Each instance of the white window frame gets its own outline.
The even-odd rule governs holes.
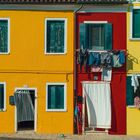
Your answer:
[[[6,111],[6,82],[0,82],[0,84],[3,84],[4,86],[4,108],[2,109],[0,109],[0,112],[2,112]]]
[[[46,111],[49,112],[66,112],[67,110],[67,94],[66,96],[67,92],[67,87],[66,83],[56,83],[58,82],[54,83],[48,82],[46,84]],[[64,87],[64,109],[48,109],[48,86],[50,85],[63,85]]]
[[[0,54],[9,54],[10,52],[10,18],[0,18],[0,22],[2,20],[7,20],[8,22],[8,51],[6,52],[0,52]]]
[[[45,54],[50,55],[63,55],[67,53],[67,18],[45,18]],[[59,21],[64,21],[65,26],[64,27],[64,52],[62,53],[57,53],[59,52],[53,53],[47,52],[47,21],[54,21],[52,20]]]
[[[138,9],[140,9],[140,6],[134,6],[136,7],[131,6],[130,9],[130,35],[129,39],[132,40],[140,40],[140,38],[133,38],[133,10]]]

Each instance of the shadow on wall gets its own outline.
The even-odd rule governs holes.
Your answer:
[[[133,64],[136,63],[134,64],[139,64],[139,62],[137,58],[132,55],[128,53],[127,56],[127,71],[132,70],[133,70]]]

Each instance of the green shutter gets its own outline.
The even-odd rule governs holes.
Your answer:
[[[4,107],[4,85],[2,84],[0,84],[0,109],[3,109]]]
[[[81,48],[85,49],[87,47],[86,44],[86,24],[82,23],[80,25],[80,45],[79,43],[80,47]]]
[[[55,109],[56,107],[56,86],[51,86],[51,109]]]
[[[47,41],[47,45],[46,47],[47,49],[46,48],[47,52],[51,52],[50,48],[51,44],[50,46],[51,43],[50,42],[51,38],[50,33],[50,27],[51,25],[49,21],[46,22],[47,26],[47,30],[46,33],[47,31],[47,36],[46,41],[47,39],[46,43]]]
[[[62,85],[60,85],[56,87],[56,108],[59,109],[64,109],[64,86]]]
[[[127,93],[126,96],[127,105],[134,105],[134,88],[131,84],[131,76],[127,76],[127,82],[126,86],[127,84],[126,93]]]
[[[104,24],[105,30],[105,50],[112,50],[112,24],[108,23],[109,24]]]
[[[65,39],[64,30],[64,21],[57,21],[53,20],[55,21],[47,21],[47,52],[54,53],[64,53],[64,37]]]
[[[8,21],[6,20],[0,20],[0,52],[4,53],[7,52],[8,52]]]
[[[55,91],[55,86],[53,85],[51,86],[50,84],[48,87],[48,109],[55,109],[56,103],[56,98],[55,96],[56,92],[55,94],[56,89]]]
[[[94,49],[92,47],[92,38],[93,40],[92,34],[92,30],[93,24],[86,24],[86,32],[85,43],[88,49],[90,50]]]
[[[64,109],[64,86],[62,85],[49,85],[48,88],[48,109]]]
[[[134,10],[133,11],[133,32],[132,37],[135,38],[140,38],[140,9],[136,9]]]

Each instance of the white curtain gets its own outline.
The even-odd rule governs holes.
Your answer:
[[[91,82],[87,83],[83,83],[83,93],[86,98],[86,102],[87,110],[88,121],[89,127],[99,128],[103,128],[107,129],[111,128],[111,98],[110,83],[108,82],[94,83]]]
[[[21,91],[20,92],[16,92],[14,95],[15,102],[17,109],[17,122],[28,121],[33,121],[34,119],[34,108],[30,94],[29,92],[28,94],[29,90],[27,93],[25,93]]]

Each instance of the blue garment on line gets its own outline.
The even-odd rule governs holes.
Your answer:
[[[79,110],[78,106],[75,107],[74,115],[77,116],[78,116]]]
[[[94,65],[95,66],[99,66],[101,61],[100,58],[100,53],[94,52],[90,52],[89,57],[89,66]]]
[[[120,51],[119,56],[119,60],[120,64],[124,64],[125,62],[125,53],[122,51]]]
[[[113,66],[113,62],[111,53],[107,52],[103,52],[102,54],[101,52],[101,66],[108,67],[106,68],[111,68]]]

